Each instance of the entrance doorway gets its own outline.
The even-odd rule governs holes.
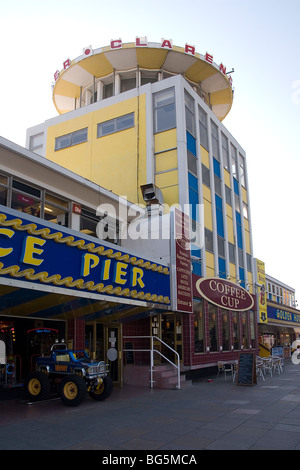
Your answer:
[[[109,365],[110,374],[115,385],[118,386],[122,386],[122,348],[121,325],[118,323],[113,323],[111,324],[104,325],[105,341],[106,349],[106,359]]]
[[[85,326],[85,347],[91,358],[98,360],[102,360],[109,364],[110,375],[115,385],[120,387],[122,384],[122,365],[121,361],[122,357],[121,346],[122,348],[121,335],[121,325],[118,323],[103,324],[96,321],[91,322],[87,322]]]
[[[183,361],[182,332],[182,318],[181,314],[177,313],[169,313],[161,315],[161,337],[162,341],[172,348],[179,354],[181,364]],[[174,362],[175,356],[173,352],[166,346],[162,344],[162,348],[161,351],[163,355],[173,362]]]

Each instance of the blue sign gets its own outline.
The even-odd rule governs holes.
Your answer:
[[[168,267],[157,264],[120,250],[118,246],[107,243],[97,242],[92,238],[65,228],[48,223],[34,217],[0,206],[0,277],[11,278],[33,283],[53,286],[70,290],[70,295],[78,295],[78,291],[93,294],[100,294],[111,297],[114,302],[120,299],[128,299],[139,302],[148,302],[170,306],[170,276]]]
[[[296,325],[300,325],[300,315],[291,311],[287,310],[285,310],[283,306],[283,308],[279,308],[268,306],[267,308],[267,312],[268,320],[273,319],[279,321]]]

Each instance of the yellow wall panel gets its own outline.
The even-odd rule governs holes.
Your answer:
[[[172,129],[167,131],[156,134],[155,133],[154,139],[155,149],[155,153],[177,148],[177,134],[176,129]]]
[[[229,270],[230,280],[233,282],[235,282],[236,274],[236,268],[235,264],[231,263],[229,263]]]
[[[250,254],[251,252],[250,238],[250,234],[249,231],[245,231],[244,234],[245,232],[245,238],[246,248],[246,252]]]
[[[174,171],[170,171],[162,173],[156,175],[155,180],[155,184],[161,189],[165,187],[176,185],[178,184],[178,171],[176,170],[172,170]]]
[[[249,272],[246,274],[248,275],[249,291],[250,293],[254,293],[253,278],[252,274],[253,273]]]
[[[212,208],[210,203],[204,199],[203,201],[204,203],[204,227],[212,231],[213,230],[212,213]]]
[[[227,218],[227,229],[228,241],[233,244],[234,244],[234,229],[233,222],[232,218],[228,217]]]
[[[201,145],[200,148],[201,162],[209,168],[209,154],[207,150]]]
[[[231,218],[232,220],[233,216],[233,212],[232,207],[228,204],[226,202],[226,212],[227,216]]]
[[[203,184],[202,186],[203,194],[203,198],[210,202],[211,202],[211,191],[207,186]]]
[[[210,252],[206,251],[205,255],[206,257],[206,275],[207,277],[214,276],[214,255]]]
[[[175,150],[171,150],[173,151],[164,152],[156,155],[156,166],[155,171],[156,173],[164,171],[173,169],[177,169],[177,151]]]
[[[230,188],[231,187],[230,180],[230,174],[224,167],[224,181],[226,185]]]
[[[179,189],[178,185],[173,186],[164,188],[161,189],[163,195],[164,201],[164,203],[170,207],[178,203],[179,199]]]
[[[247,192],[245,188],[243,186],[242,188],[242,199],[246,204],[248,200]]]

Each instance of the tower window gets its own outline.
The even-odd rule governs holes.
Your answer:
[[[86,128],[55,138],[55,151],[73,146],[87,141],[88,131],[89,130]]]
[[[134,125],[134,113],[131,113],[126,115],[118,117],[114,119],[100,123],[98,124],[97,129],[97,137],[103,137],[107,135],[111,134],[127,129],[132,128]]]

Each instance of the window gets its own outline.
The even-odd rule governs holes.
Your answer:
[[[187,153],[188,169],[188,170],[192,172],[195,175],[197,175],[197,159],[188,149]]]
[[[248,325],[247,316],[246,312],[241,312],[241,316],[242,334],[242,346],[245,350],[246,349],[249,347],[248,344]]]
[[[229,337],[230,339],[229,332],[229,312],[224,310],[221,310],[221,319],[222,339],[222,347],[223,351],[229,351]]]
[[[121,92],[123,92],[136,88],[136,78],[122,78],[121,76]]]
[[[251,272],[252,271],[251,266],[252,262],[251,264],[251,255],[247,253],[246,254],[247,270],[249,272]]]
[[[211,122],[211,131],[212,145],[212,149],[213,157],[218,161],[220,161],[219,148],[218,129],[217,125],[212,121]]]
[[[233,178],[234,176],[237,180],[238,179],[237,168],[237,151],[235,147],[231,144],[231,167]]]
[[[34,152],[37,153],[42,152],[43,147],[43,143],[44,133],[40,133],[32,136],[30,136],[29,149]]]
[[[218,245],[218,252],[219,256],[225,258],[225,239],[219,236],[217,237]]]
[[[212,253],[213,253],[213,232],[206,228],[205,229],[205,246],[206,250]]]
[[[252,348],[256,348],[256,343],[255,326],[255,316],[253,311],[251,310],[249,313],[250,331],[250,338],[251,346]]]
[[[217,339],[217,307],[211,304],[208,304],[208,311],[209,331],[209,343],[210,351],[217,351],[218,344]]]
[[[12,192],[11,207],[16,210],[32,215],[39,217],[41,216],[41,191],[37,188],[18,180],[13,180],[12,185]]]
[[[222,183],[220,178],[215,174],[214,177],[214,183],[215,189],[215,193],[221,197],[222,197]]]
[[[204,353],[204,342],[205,338],[204,329],[204,322],[203,305],[203,301],[198,301],[194,300],[193,304],[194,318],[194,335],[195,353]]]
[[[7,204],[8,186],[8,177],[0,173],[0,204],[4,205],[5,207]]]
[[[246,187],[245,176],[245,162],[244,157],[240,154],[239,153],[239,158],[240,174],[240,178],[241,184],[244,188]]]
[[[97,226],[99,220],[96,216],[96,213],[91,211],[90,209],[84,208],[82,206],[81,210],[80,223],[80,232],[84,233],[91,236],[95,237],[98,235],[96,234]]]
[[[233,264],[235,264],[235,245],[229,242],[228,242],[229,258],[229,262]]]
[[[141,73],[141,85],[144,85],[148,83],[154,83],[158,81],[158,71],[146,70],[142,70]]]
[[[203,184],[205,184],[209,189],[210,187],[210,175],[209,168],[207,168],[203,163],[202,165],[202,180]]]
[[[186,92],[185,95],[185,102],[186,122],[186,128],[194,137],[195,135],[195,125],[194,106],[194,101],[190,95]]]
[[[68,216],[69,214],[69,202],[47,192],[46,192],[45,196],[44,213],[44,219],[57,224],[68,227],[69,218]]]
[[[97,129],[97,138],[101,137],[134,127],[134,113],[131,113],[126,115],[118,117],[108,121],[103,122],[98,124]]]
[[[55,138],[55,151],[73,146],[87,141],[88,130],[89,129],[85,128],[80,130]]]
[[[200,143],[207,151],[208,149],[208,140],[207,121],[207,115],[203,110],[203,109],[199,107],[199,116],[200,136]]]
[[[228,144],[228,140],[224,134],[222,132],[221,134],[222,148],[223,164],[225,168],[229,171],[230,171],[229,155]]]
[[[234,350],[236,350],[240,349],[240,343],[239,324],[239,316],[238,312],[232,312],[233,328],[233,346]]]
[[[226,184],[225,186],[225,193],[226,203],[230,205],[231,207],[232,205],[232,193],[231,188],[229,188]]]
[[[154,94],[154,132],[158,133],[176,127],[175,101],[175,93],[173,88]]]
[[[107,83],[109,84],[104,84],[103,91],[103,98],[105,99],[113,96],[114,92],[114,87],[113,83]]]

